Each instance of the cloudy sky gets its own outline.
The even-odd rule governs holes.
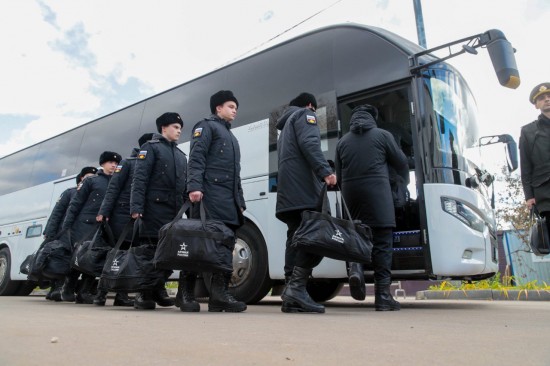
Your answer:
[[[8,154],[173,87],[232,61],[247,53],[322,26],[345,22],[356,22],[385,28],[415,42],[417,38],[412,0],[250,0],[220,1],[160,0],[156,1],[104,0],[0,0],[0,44],[2,48],[0,75],[0,156]],[[505,89],[498,84],[487,52],[483,49],[478,56],[464,55],[449,61],[460,70],[470,85],[479,105],[482,134],[509,133],[518,138],[521,125],[532,120],[539,114],[528,101],[528,94],[535,84],[550,80],[547,20],[550,15],[550,2],[546,0],[422,0],[427,42],[430,47],[496,28],[501,29],[517,50],[516,57],[523,85],[515,90]]]

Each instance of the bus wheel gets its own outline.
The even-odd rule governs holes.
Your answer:
[[[34,289],[38,286],[36,282],[32,281],[20,281],[20,286],[15,294],[15,296],[27,296],[31,294]]]
[[[341,282],[328,280],[326,281],[309,281],[307,286],[307,290],[310,296],[314,301],[318,302],[322,302],[327,301],[333,298],[338,295],[344,284]]]
[[[0,296],[7,296],[14,295],[17,291],[21,283],[17,281],[12,281],[10,276],[11,264],[11,258],[10,253],[8,248],[4,248],[0,250]]]
[[[267,248],[264,239],[257,229],[251,223],[247,223],[237,230],[237,239],[233,254],[233,272],[229,289],[235,298],[248,304],[255,304],[265,297],[271,288],[272,282],[269,276],[268,265]],[[203,273],[205,286],[210,289],[211,273]]]

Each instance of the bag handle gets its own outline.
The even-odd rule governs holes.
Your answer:
[[[206,211],[207,211],[205,203],[204,205],[204,200],[200,199],[202,200],[198,202],[199,207],[200,219],[204,230],[206,227]],[[175,218],[171,221],[170,225],[172,226],[177,220],[182,218],[183,217],[183,213],[189,208],[190,208],[192,204],[190,200],[187,200],[182,206],[178,212]]]
[[[115,251],[118,251],[120,248],[131,228],[132,229],[133,227],[132,244],[133,244],[137,230],[139,224],[137,224],[139,220],[139,218],[137,219],[131,218],[128,222],[124,227],[121,233],[119,238],[114,247]]]
[[[325,182],[320,193],[320,197],[319,198],[317,207],[321,207],[321,212],[328,214],[329,212],[328,206],[327,189],[327,185]],[[354,224],[353,219],[351,215],[347,205],[344,199],[340,185],[337,182],[337,186],[340,191],[340,198],[344,209],[347,216],[347,220]],[[337,200],[336,205],[337,203],[337,218],[339,218],[338,207],[339,206],[338,201],[338,195],[336,195]]]

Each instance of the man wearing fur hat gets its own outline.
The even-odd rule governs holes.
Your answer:
[[[107,190],[96,219],[98,222],[107,221],[117,241],[125,226],[131,218],[130,207],[130,198],[131,186],[135,166],[140,147],[152,138],[153,133],[148,133],[141,136],[138,141],[138,147],[133,149],[130,157],[124,159],[118,164],[110,181]],[[120,292],[116,294],[114,301],[114,306],[133,306],[133,302],[128,299],[127,293]],[[100,289],[94,301],[94,305],[105,306],[107,292]],[[129,242],[132,234],[129,233],[126,238]]]
[[[180,137],[183,126],[183,121],[178,113],[167,112],[160,116],[156,121],[158,133],[153,134],[150,140],[141,146],[138,153],[132,182],[130,198],[130,211],[134,219],[141,218],[140,240],[144,244],[157,244],[159,229],[174,219],[184,202],[186,190],[187,166],[186,156],[177,146],[177,142]],[[134,309],[155,309],[156,305],[163,306],[174,306],[174,301],[168,295],[163,283],[155,290],[142,292],[137,295],[134,302]]]
[[[66,215],[70,202],[77,192],[77,188],[82,182],[85,179],[96,174],[98,170],[94,167],[84,167],[76,177],[76,186],[67,189],[61,194],[54,207],[47,222],[44,232],[44,239],[50,241],[62,232],[62,224]],[[61,288],[63,284],[63,281],[57,280],[52,280],[50,291],[46,296],[47,300],[61,301]]]
[[[276,217],[288,226],[284,270],[287,284],[282,295],[283,302],[281,310],[288,313],[304,312],[321,313],[326,312],[323,305],[315,303],[306,290],[307,283],[312,271],[321,261],[323,257],[315,254],[309,253],[291,246],[292,239],[301,222],[301,213],[305,210],[316,210],[324,181],[329,187],[337,184],[337,178],[329,164],[325,158],[321,149],[321,138],[316,116],[317,102],[315,96],[309,93],[302,93],[289,102],[289,106],[277,122],[276,128],[281,131],[277,144],[278,164],[278,173]]]
[[[227,226],[235,232],[244,222],[243,212],[246,208],[240,178],[240,149],[238,141],[231,131],[231,123],[235,119],[239,105],[238,101],[230,90],[221,90],[211,96],[210,101],[211,115],[199,122],[193,127],[189,161],[188,189],[190,202],[203,201],[208,211],[209,217],[223,222]],[[241,312],[246,310],[246,304],[237,300],[229,293],[228,288],[232,272],[225,273],[212,273],[209,302],[209,311],[216,312]],[[177,300],[181,311],[199,311],[198,304],[193,296],[196,274],[181,272]]]
[[[71,244],[74,246],[77,242],[81,242],[91,237],[97,228],[96,223],[96,217],[102,202],[110,180],[116,168],[117,164],[121,161],[121,157],[118,153],[110,151],[105,151],[100,155],[99,162],[101,168],[97,174],[84,180],[73,199],[72,198],[62,227],[63,230],[70,230],[70,234]],[[74,293],[76,285],[80,272],[72,269],[70,274],[66,277],[61,296],[63,301],[91,304],[94,300],[91,291],[94,280],[93,276],[82,274],[82,285],[76,297]]]
[[[522,127],[519,143],[521,174],[521,178],[526,201],[526,205],[530,208],[535,205],[542,216],[546,217],[550,230],[550,151],[548,147],[550,146],[550,82],[545,82],[536,86],[530,93],[529,100],[541,113],[536,120]]]

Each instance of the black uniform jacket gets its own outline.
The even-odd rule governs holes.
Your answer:
[[[69,228],[71,231],[71,241],[73,244],[91,238],[97,225],[96,216],[97,216],[111,177],[111,175],[106,175],[101,168],[96,175],[86,178],[71,201],[63,224],[63,229]]]
[[[187,161],[186,156],[177,146],[177,142],[170,142],[161,135],[155,133],[151,140],[142,145],[137,157],[132,181],[130,201],[130,213],[142,213],[142,230],[139,236],[153,238],[157,238],[159,229],[174,219],[183,204],[186,191]]]
[[[378,128],[374,119],[366,110],[361,109],[352,115],[350,123],[350,131],[341,138],[337,145],[335,162],[337,175],[341,184],[342,194],[353,218],[373,227],[395,227],[395,216],[394,203],[390,186],[390,181],[388,165],[392,167],[403,180],[408,183],[409,179],[408,164],[405,154],[400,150],[390,132]]]
[[[197,123],[192,130],[192,137],[189,160],[189,170],[187,187],[188,192],[199,191],[204,193],[203,199],[207,209],[209,218],[216,219],[228,224],[239,226],[245,222],[240,208],[246,209],[240,175],[240,161],[241,157],[239,144],[236,138],[230,130],[231,124],[215,115],[211,116]]]
[[[103,201],[99,210],[99,214],[104,216],[104,219],[109,218],[108,222],[117,240],[124,227],[131,218],[130,207],[130,203],[131,185],[137,157],[139,152],[139,148],[134,148],[130,157],[122,160],[118,165],[110,181]]]
[[[521,175],[521,179],[526,200],[535,198],[539,211],[550,211],[550,172],[550,120],[541,114],[538,119],[522,127],[519,143]]]
[[[48,220],[45,228],[43,233],[46,238],[50,239],[56,236],[61,230],[64,219],[71,200],[77,192],[77,187],[73,187],[67,189],[61,194],[52,211]]]
[[[281,132],[277,143],[278,163],[278,172],[277,193],[276,214],[290,211],[310,209],[316,209],[324,177],[328,176],[333,173],[321,150],[320,133],[317,123],[317,115],[309,109],[296,107],[289,107],[277,122],[277,127]]]

